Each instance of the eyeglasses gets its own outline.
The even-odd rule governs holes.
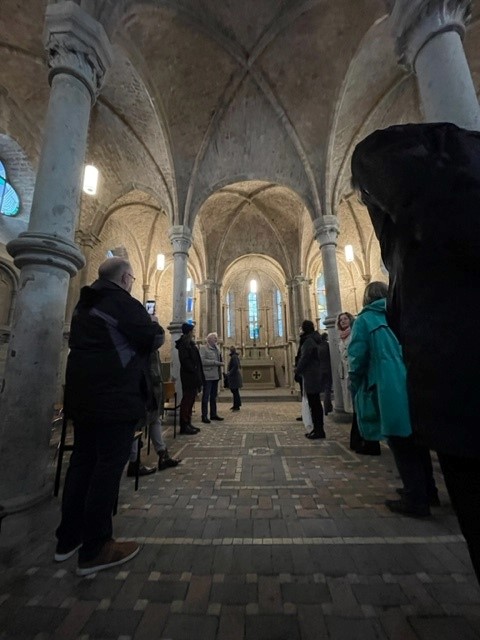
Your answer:
[[[134,282],[137,279],[133,276],[134,275],[128,272],[126,272],[126,276],[127,275],[131,277]]]

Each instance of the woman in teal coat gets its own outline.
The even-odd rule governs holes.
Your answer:
[[[350,382],[360,431],[365,440],[378,440],[386,438],[394,456],[404,487],[400,492],[401,500],[387,500],[386,505],[390,510],[407,515],[420,516],[430,515],[430,504],[438,504],[438,493],[435,485],[429,450],[415,446],[411,427],[405,368],[401,348],[386,319],[386,298],[388,287],[384,282],[372,282],[366,287],[363,301],[364,307],[359,314],[353,327],[352,336],[348,349]]]

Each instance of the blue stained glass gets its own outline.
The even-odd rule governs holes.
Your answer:
[[[16,192],[10,184],[6,180],[6,174],[4,165],[0,161],[0,213],[9,216],[14,216],[18,213],[20,206],[20,201]]]

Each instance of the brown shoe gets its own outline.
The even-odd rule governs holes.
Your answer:
[[[136,556],[140,549],[139,545],[132,541],[118,542],[114,540],[108,540],[99,553],[94,559],[78,563],[76,574],[79,576],[85,576],[115,566],[123,564]]]

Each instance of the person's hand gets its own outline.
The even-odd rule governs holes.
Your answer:
[[[159,321],[157,316],[152,314],[151,317],[152,322],[156,322],[158,325]]]

